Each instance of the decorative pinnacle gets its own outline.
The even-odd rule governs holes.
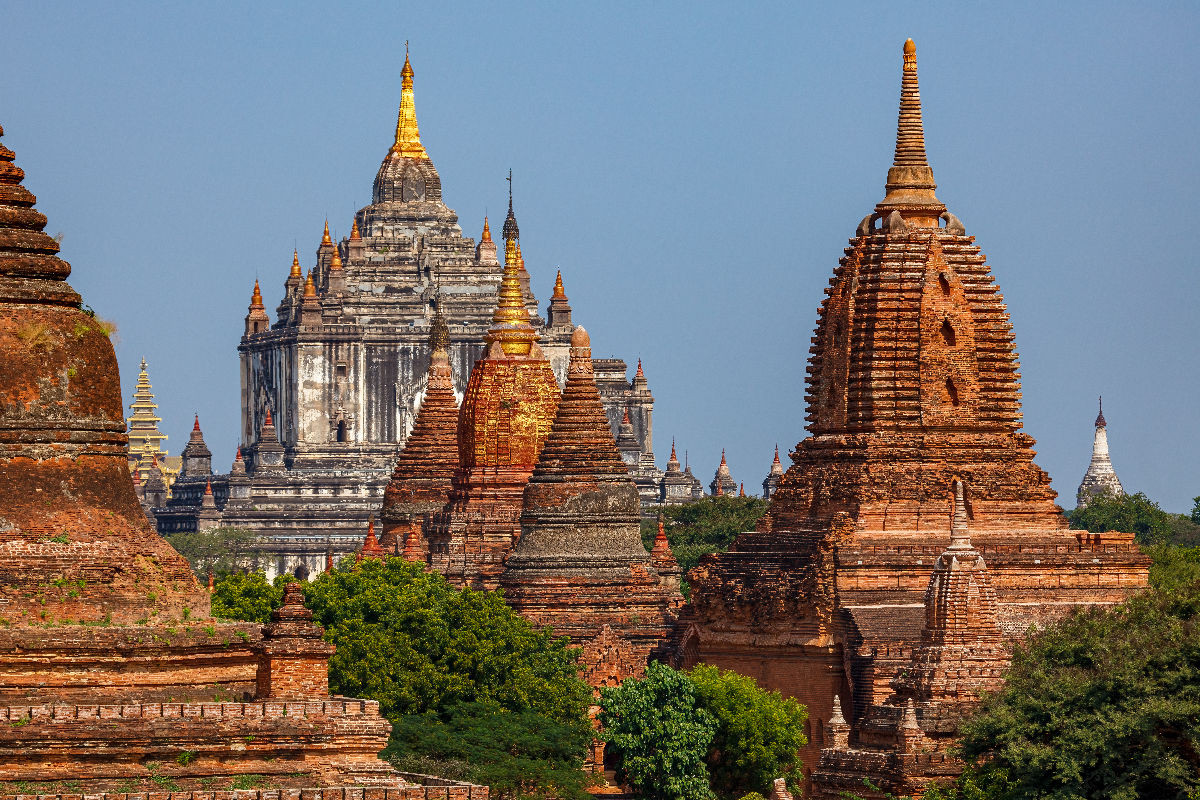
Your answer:
[[[622,424],[631,424],[628,407],[625,407],[623,417]]]
[[[140,369],[142,373],[146,373],[147,365],[145,358],[142,356],[141,361]]]
[[[196,414],[195,417],[193,431],[196,432],[200,432],[201,430],[198,419],[198,414]]]
[[[720,465],[718,466],[727,466],[725,449],[723,447],[722,451]]]
[[[310,270],[305,279],[303,295],[304,299],[316,298],[316,293],[311,270]]]
[[[204,494],[208,496],[212,496],[211,478],[209,478],[206,484],[206,488]]]
[[[503,228],[505,243],[505,259],[503,276],[499,289],[498,305],[493,316],[493,324],[486,337],[486,343],[499,342],[507,355],[528,355],[538,336],[530,324],[530,315],[525,300],[520,281],[521,266],[516,239],[519,234],[512,208],[511,169],[509,179],[510,203],[509,212]]]
[[[565,292],[561,276],[561,270],[559,270],[556,275],[556,279],[553,291],[553,298],[566,300]]]
[[[413,87],[413,72],[407,52],[402,72],[402,93],[397,122],[395,138],[390,154],[396,156],[421,160],[429,160],[429,157],[421,142],[415,110]]]
[[[779,454],[778,444],[776,445],[774,454],[773,465],[781,465]]]
[[[936,184],[926,155],[914,40],[907,39],[903,48],[902,86],[897,128],[897,134],[893,164],[888,173],[885,198],[878,208],[906,208],[916,206],[942,206],[934,194]]]
[[[490,229],[488,217],[485,215],[483,230],[481,238],[481,243],[492,243],[493,241]]]
[[[835,695],[833,703],[833,709],[831,717],[829,721],[830,725],[845,725],[847,724],[843,714],[839,696]]]
[[[264,306],[259,283],[256,277],[252,294],[252,300],[250,305],[251,309],[263,309]]]
[[[302,278],[302,273],[299,262],[298,254],[298,250],[294,250],[294,255],[289,278]]]
[[[322,247],[328,246],[332,247],[332,243],[329,230],[328,221],[326,218],[324,225],[324,230],[322,239],[321,244]]]
[[[952,524],[950,550],[968,550],[972,548],[968,530],[968,517],[965,504],[964,489],[963,482],[958,480],[954,481],[955,489],[954,514]]]
[[[330,263],[330,271],[343,269],[343,263],[337,248],[335,248]]]
[[[1103,414],[1102,403],[1102,396],[1100,396],[1099,401],[1099,413],[1095,421],[1095,427],[1097,428],[1106,427],[1106,422],[1105,418]]]
[[[637,365],[635,376],[635,380],[645,380],[645,376],[643,371],[641,359],[639,357]]]
[[[678,461],[676,454],[675,441],[674,436],[672,439],[671,450],[670,461]]]
[[[357,220],[355,217],[352,224],[351,236],[349,237],[351,241],[358,241],[362,239],[361,234],[359,228],[357,224]]]
[[[450,346],[450,335],[448,325],[442,313],[440,302],[434,305],[434,313],[430,328],[430,346],[432,353],[441,350],[445,351]]]
[[[509,186],[509,198],[508,213],[502,229],[502,234],[506,242],[506,260],[508,256],[507,242],[514,241],[519,238],[519,230],[513,209],[512,170],[510,169],[507,179]]]
[[[747,496],[745,495],[744,486],[744,481],[740,483],[739,493],[739,497],[745,498],[743,497]]]
[[[269,405],[266,409],[266,415],[264,423],[264,427],[270,426],[273,427],[273,423],[271,411]]]

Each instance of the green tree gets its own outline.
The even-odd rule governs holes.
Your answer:
[[[164,537],[189,563],[196,574],[202,579],[206,579],[209,572],[216,574],[228,573],[249,566],[251,550],[257,541],[257,535],[248,530],[232,527],[219,527],[200,532],[168,534]]]
[[[1037,633],[1016,649],[1005,687],[985,701],[979,713],[963,724],[963,754],[974,766],[969,773],[973,786],[987,788],[987,797],[1011,800],[1030,798],[1130,800],[1146,798],[1186,800],[1200,795],[1200,584],[1194,574],[1200,567],[1199,554],[1159,545],[1155,550],[1154,588],[1117,607],[1082,609]]]
[[[383,754],[402,770],[420,772],[432,771],[442,777],[456,777],[489,786],[493,795],[500,798],[536,796],[583,800],[590,796],[583,790],[588,778],[582,770],[582,754],[592,741],[592,728],[586,724],[557,722],[533,711],[508,711],[493,703],[463,703],[449,706],[439,714],[431,712],[398,717],[390,746]]]
[[[282,604],[283,585],[290,579],[281,575],[274,583],[268,582],[262,573],[254,572],[250,573],[232,572],[215,581],[212,597],[212,612],[214,616],[224,619],[250,621],[265,624],[269,622],[271,612]]]
[[[751,530],[768,509],[768,501],[754,497],[716,496],[676,506],[664,506],[662,510],[667,537],[675,557],[684,573],[694,567],[705,554],[724,551],[740,533]],[[642,523],[642,540],[647,549],[651,548],[657,533],[657,520],[647,520]]]
[[[701,664],[688,673],[695,686],[698,707],[713,715],[718,724],[707,758],[712,787],[723,798],[737,798],[751,791],[769,794],[774,779],[785,776],[793,786],[801,781],[799,751],[807,742],[804,729],[807,710],[793,699],[784,699],[779,692],[769,692],[760,688],[752,678]]]
[[[656,662],[649,664],[644,679],[626,679],[620,686],[602,689],[600,718],[602,737],[619,761],[618,778],[630,785],[638,796],[647,800],[704,800],[712,796],[705,760],[718,725],[711,714],[697,707],[695,685],[686,674]]]
[[[1105,493],[1092,498],[1087,507],[1070,510],[1067,515],[1071,528],[1096,532],[1117,531],[1134,533],[1138,542],[1145,545],[1161,543],[1171,543],[1189,545],[1200,545],[1200,526],[1190,516],[1167,513],[1155,502],[1140,492],[1132,495]]]

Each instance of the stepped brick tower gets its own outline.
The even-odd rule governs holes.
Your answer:
[[[778,445],[776,445],[772,464],[768,474],[763,482],[763,499],[770,499],[784,473],[781,461],[779,455]]]
[[[613,662],[602,657],[595,663],[584,663],[585,674],[593,686],[610,686],[640,674],[651,651],[666,637],[674,621],[673,609],[681,602],[677,589],[666,588],[640,538],[640,504],[637,490],[614,441],[595,383],[589,336],[581,326],[573,333],[567,382],[551,430],[524,491],[520,521],[522,533],[499,580],[507,602],[537,626],[549,626],[559,635],[569,636],[575,645],[584,645],[599,638],[606,627],[623,643],[616,648],[629,653],[635,666],[634,672],[613,672]]]
[[[1101,398],[1099,412],[1095,422],[1095,430],[1092,455],[1088,468],[1077,490],[1077,508],[1085,507],[1093,497],[1103,494],[1123,495],[1124,489],[1113,468],[1109,454],[1106,426],[1106,420],[1103,414]]]
[[[157,459],[168,489],[180,470],[180,458],[170,457],[161,444],[169,437],[159,431],[158,425],[162,420],[157,414],[157,407],[147,371],[147,364],[143,357],[132,402],[129,407],[133,413],[126,420],[129,440],[128,459],[130,472],[139,469],[144,471],[149,469],[153,460]]]
[[[450,336],[442,317],[437,314],[431,332],[432,352],[425,392],[413,430],[400,454],[384,494],[381,546],[389,553],[402,554],[406,560],[427,561],[429,549],[422,530],[427,515],[439,511],[449,500],[453,477],[458,464],[458,442],[457,438],[458,406],[454,393],[453,377],[446,349]]]
[[[445,347],[455,394],[461,398],[473,366],[485,353],[484,337],[496,306],[502,271],[488,222],[478,243],[464,235],[455,212],[445,204],[439,173],[420,136],[415,107],[414,70],[405,57],[396,128],[374,180],[370,203],[353,214],[349,236],[336,239],[326,221],[308,274],[294,251],[273,322],[268,315],[257,281],[252,291],[239,351],[241,367],[241,443],[248,479],[245,499],[229,493],[227,475],[213,475],[212,482],[222,524],[255,531],[262,543],[257,566],[271,576],[302,568],[315,575],[323,569],[327,550],[342,556],[357,551],[369,514],[379,511],[398,454],[412,432],[425,391],[434,313],[440,312],[449,335]],[[514,255],[523,302],[561,388],[565,375],[572,324],[566,294],[557,289],[542,320],[519,245]],[[629,378],[623,360],[605,361],[611,378],[600,387],[615,432],[623,409],[630,406],[644,458],[653,462],[650,434],[653,400],[648,388]],[[199,505],[173,499],[165,507],[152,510],[161,533],[196,530]],[[269,410],[282,456],[279,465],[260,463],[265,444],[259,437]]]
[[[212,621],[208,593],[198,584],[187,562],[151,529],[138,504],[128,469],[128,446],[114,349],[100,323],[80,309],[80,298],[65,281],[72,268],[56,256],[58,244],[42,232],[47,219],[37,211],[12,152],[0,144],[0,397],[5,398],[0,430],[0,651],[0,785],[59,781],[86,795],[155,791],[165,778],[183,792],[227,790],[240,775],[264,775],[281,787],[311,796],[319,787],[355,787],[360,797],[366,784],[384,790],[380,800],[437,794],[414,788],[377,756],[391,730],[375,702],[331,697],[324,679],[329,651],[293,589],[272,626]],[[467,787],[464,795],[486,797],[486,790]],[[151,477],[162,480],[152,455]],[[228,703],[213,697],[245,697]]]
[[[522,298],[517,247],[519,231],[510,203],[509,213],[504,225],[505,265],[498,303],[486,339],[486,355],[473,367],[458,417],[458,464],[448,505],[428,520],[424,533],[430,550],[429,565],[456,584],[494,588],[505,559],[520,534],[519,518],[523,493],[553,422],[560,391],[548,358],[537,344],[538,336]]]
[[[738,492],[738,484],[732,477],[730,470],[727,463],[724,449],[723,448],[720,462],[714,476],[713,480],[710,484],[710,494],[715,495],[736,496]]]
[[[946,521],[953,508],[952,481],[963,481],[974,546],[986,558],[995,592],[998,624],[1006,636],[1022,636],[1029,626],[1055,618],[1076,603],[1117,603],[1146,584],[1148,563],[1127,533],[1089,534],[1068,530],[1047,475],[1033,463],[1033,440],[1021,430],[1017,358],[1010,321],[984,256],[959,221],[938,199],[925,153],[914,45],[904,45],[900,112],[894,162],[888,173],[885,197],[860,224],[827,289],[819,314],[807,372],[808,437],[798,444],[757,531],[741,536],[727,553],[705,558],[689,575],[693,593],[677,657],[686,667],[699,660],[740,671],[807,704],[811,720],[831,719],[836,695],[856,741],[869,707],[887,699],[889,681],[907,667],[921,638],[921,597],[932,565],[946,549]],[[811,770],[821,750],[821,730],[810,731],[803,761]]]

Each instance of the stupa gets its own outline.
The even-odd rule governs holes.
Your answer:
[[[1114,470],[1110,459],[1107,435],[1107,424],[1103,411],[1101,398],[1098,416],[1094,424],[1095,429],[1091,460],[1077,491],[1077,508],[1085,507],[1096,496],[1106,494],[1117,496],[1124,494],[1124,489]]]

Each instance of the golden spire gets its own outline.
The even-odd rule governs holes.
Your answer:
[[[565,291],[561,276],[561,270],[559,270],[556,275],[556,279],[553,291],[553,298],[566,299]]]
[[[522,272],[526,271],[519,239],[516,243],[516,249],[515,251],[518,270]]]
[[[339,270],[343,269],[343,263],[338,249],[334,248],[330,264],[330,271]]]
[[[290,276],[288,277],[301,278],[302,274],[298,257],[298,250],[294,250],[294,256],[290,274]]]
[[[915,49],[913,39],[907,39],[903,47],[902,86],[897,128],[897,134],[893,164],[888,172],[885,198],[877,208],[881,211],[893,209],[918,211],[915,215],[904,214],[906,221],[919,226],[936,226],[938,217],[945,208],[935,196],[936,183],[926,155]],[[933,214],[923,208],[931,206],[937,207]]]
[[[423,160],[430,160],[421,142],[415,110],[413,87],[413,72],[407,52],[402,72],[402,93],[394,143],[391,149],[391,154],[401,157]]]
[[[485,214],[485,219],[481,239],[481,243],[493,243],[488,220],[488,218]]]
[[[263,309],[264,305],[260,289],[259,282],[256,277],[252,294],[251,309]]]
[[[350,237],[349,237],[351,241],[357,241],[362,239],[357,222],[356,217],[353,222]]]
[[[316,293],[311,270],[307,274],[305,281],[303,295],[304,299],[312,298],[316,298]]]
[[[486,337],[487,343],[499,342],[506,354],[513,355],[528,355],[538,337],[531,325],[529,312],[526,306],[520,280],[521,267],[517,242],[518,235],[515,217],[512,210],[511,169],[509,179],[509,211],[503,230],[505,241],[505,260],[503,276],[498,293],[498,305],[493,317],[493,324]]]
[[[332,246],[332,243],[329,230],[328,221],[326,218],[324,226],[324,231],[322,240],[321,245],[323,247],[328,246]]]

